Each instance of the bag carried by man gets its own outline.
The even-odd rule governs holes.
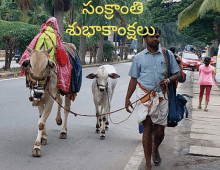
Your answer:
[[[187,102],[187,101],[182,95],[178,94],[176,96],[176,88],[175,81],[174,83],[170,83],[168,86],[169,100],[169,111],[167,121],[167,126],[170,127],[174,127],[178,125],[178,122],[182,120],[184,115],[184,108]],[[165,60],[167,64],[168,73],[168,77],[172,76],[171,75],[171,71],[170,73],[171,68],[170,63],[170,58],[169,54],[167,50],[163,49],[163,52]]]

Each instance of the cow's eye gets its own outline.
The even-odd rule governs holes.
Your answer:
[[[100,77],[96,76],[97,79]]]

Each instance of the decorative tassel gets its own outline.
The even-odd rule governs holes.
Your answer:
[[[63,67],[64,66],[67,64],[68,60],[69,59],[67,54],[65,50],[60,49],[56,49],[55,56],[56,56],[56,60],[59,65]]]

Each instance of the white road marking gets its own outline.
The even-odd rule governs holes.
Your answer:
[[[23,78],[23,79],[27,77],[19,77],[17,78],[12,78],[4,79],[0,80],[0,83],[2,81],[6,81],[15,80]]]
[[[142,147],[142,143],[141,141],[135,150],[133,154],[128,162],[125,167],[124,170],[138,170],[140,165],[141,165],[141,163],[144,157],[143,146]]]

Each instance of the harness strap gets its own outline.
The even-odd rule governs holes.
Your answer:
[[[57,48],[55,45],[55,44],[52,39],[51,36],[49,36],[46,32],[44,33],[48,36],[55,48]]]
[[[156,92],[154,91],[150,91],[150,92],[145,89],[144,88],[139,82],[138,85],[141,89],[142,90],[147,94],[142,98],[141,99],[141,103],[144,103],[150,100],[150,94],[153,98],[154,97],[156,96]],[[159,102],[163,101],[163,98],[159,97]]]
[[[168,63],[168,59],[166,55],[166,49],[164,48],[162,50],[163,51],[163,55],[166,63],[167,72],[165,77],[167,79],[168,78],[168,73],[169,73],[169,65],[168,65],[169,63]],[[165,87],[165,89],[167,93],[168,99],[169,100],[170,97],[169,95],[168,84],[165,84],[166,87]],[[164,98],[165,98],[165,95],[164,95]],[[165,93],[164,94],[165,94]]]

